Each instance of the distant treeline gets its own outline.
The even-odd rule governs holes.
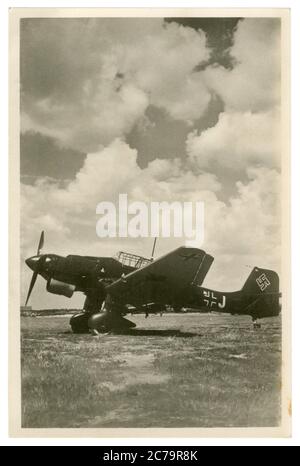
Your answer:
[[[21,309],[21,316],[26,317],[46,316],[65,315],[71,315],[82,311],[82,309],[67,309],[63,308],[61,309],[52,309],[30,310],[25,310]],[[149,309],[149,314],[153,314],[162,312],[163,313],[184,313],[189,312],[189,313],[193,312],[198,313],[207,313],[207,308],[202,309],[182,308],[176,310],[169,306],[165,306],[167,307],[161,310],[155,309]],[[146,310],[128,309],[128,314],[144,314]]]
[[[67,309],[64,308],[60,309],[51,309],[31,310],[22,310],[21,308],[21,316],[27,317],[34,316],[38,316],[59,315],[66,315],[66,314],[70,315],[81,311],[80,309]]]

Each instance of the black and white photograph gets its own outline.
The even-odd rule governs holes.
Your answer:
[[[14,240],[10,246],[10,310],[11,377],[10,422],[13,435],[44,436],[66,432],[71,436],[136,435],[182,435],[185,430],[196,436],[234,433],[238,436],[289,436],[291,411],[288,336],[290,328],[289,284],[289,118],[289,89],[288,10],[208,10],[202,9],[76,10],[30,8],[10,11],[11,154],[10,181]]]

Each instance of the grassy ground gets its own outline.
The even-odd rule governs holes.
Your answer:
[[[253,330],[250,318],[207,314],[169,314],[162,317],[152,316],[146,319],[142,315],[128,316],[139,326],[129,334],[92,336],[88,335],[74,335],[69,332],[68,317],[22,317],[22,427],[194,427],[275,426],[279,423],[280,399],[281,322],[279,318],[263,319],[261,329]]]

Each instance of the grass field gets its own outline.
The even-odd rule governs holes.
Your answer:
[[[152,315],[146,320],[143,315],[128,316],[139,326],[128,334],[116,335],[110,334],[93,337],[89,335],[73,335],[69,329],[69,317],[22,317],[22,427],[223,427],[276,426],[280,421],[281,322],[279,318],[261,320],[262,329],[253,330],[250,318],[208,314],[168,314],[161,317]]]

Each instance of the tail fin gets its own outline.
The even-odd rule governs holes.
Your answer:
[[[281,306],[280,303],[280,298],[281,294],[279,291],[279,277],[276,271],[255,267],[250,274],[245,283],[241,291],[245,296],[245,298],[248,302],[245,311],[254,318],[258,318],[276,316],[279,314]]]
[[[249,294],[255,294],[259,295],[263,293],[266,294],[275,293],[279,293],[279,276],[275,271],[261,268],[255,267],[250,274],[245,283],[242,289],[243,292]]]

